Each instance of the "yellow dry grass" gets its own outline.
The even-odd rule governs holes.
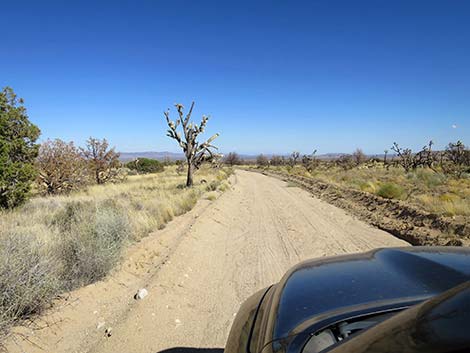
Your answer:
[[[185,175],[178,175],[175,167],[169,167],[162,173],[137,176],[130,176],[124,183],[91,186],[85,190],[65,196],[37,197],[30,200],[23,206],[14,210],[0,212],[0,289],[2,293],[0,304],[0,336],[8,331],[8,327],[22,319],[38,312],[59,293],[96,281],[104,277],[118,262],[123,248],[128,242],[137,240],[155,230],[164,227],[167,222],[193,208],[199,198],[215,199],[218,193],[228,189],[227,179],[232,170],[217,170],[207,167],[201,169],[195,176],[193,188],[185,188]]]
[[[392,198],[400,199],[426,211],[445,216],[461,216],[466,217],[470,216],[470,177],[458,179],[447,176],[442,173],[437,173],[427,168],[423,168],[407,173],[401,168],[392,168],[388,170],[379,165],[375,167],[367,168],[362,167],[346,170],[333,166],[327,167],[321,166],[310,173],[300,164],[292,168],[286,167],[270,167],[270,169],[276,169],[303,176],[315,178],[325,182],[351,188],[378,195],[383,195],[383,189],[393,189],[398,191],[391,194]]]

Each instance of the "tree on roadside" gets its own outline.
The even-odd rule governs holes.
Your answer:
[[[269,160],[268,159],[265,155],[261,154],[259,155],[258,155],[256,159],[256,163],[259,167],[263,167],[268,165],[269,164]]]
[[[6,86],[0,93],[0,208],[11,208],[19,205],[25,201],[30,190],[31,183],[35,177],[34,161],[38,153],[39,146],[36,142],[40,134],[39,128],[30,122],[26,112],[22,99],[18,99],[12,88]]]
[[[224,159],[224,163],[227,164],[232,167],[235,165],[238,165],[242,163],[241,159],[239,156],[236,152],[230,152]]]
[[[115,152],[115,148],[109,148],[109,145],[106,139],[101,140],[91,137],[86,141],[86,147],[81,149],[82,154],[87,161],[90,172],[97,184],[103,184],[107,182],[116,180],[119,176],[118,166],[120,166],[119,157],[119,153]]]
[[[199,168],[203,162],[212,160],[214,153],[211,149],[218,149],[210,143],[220,135],[217,133],[201,144],[197,139],[198,135],[204,132],[209,117],[204,115],[203,115],[201,123],[198,125],[190,121],[194,105],[193,101],[190,108],[188,115],[184,116],[184,108],[182,104],[175,104],[178,114],[178,118],[175,122],[170,120],[170,114],[169,110],[164,113],[169,128],[167,131],[167,136],[176,140],[183,151],[185,155],[187,163],[187,177],[186,186],[190,188],[193,184],[193,175],[195,170],[199,169]],[[177,129],[181,125],[183,136],[181,134]]]
[[[79,149],[75,146],[73,142],[65,142],[59,139],[52,140],[48,140],[41,145],[39,150],[39,154],[36,160],[36,167],[38,171],[38,179],[39,189],[48,194],[53,194],[66,193],[78,189],[86,184],[88,180],[88,176],[86,162],[81,154]]]
[[[358,166],[366,162],[367,161],[367,157],[364,153],[360,148],[357,148],[352,155],[352,157],[356,165]]]

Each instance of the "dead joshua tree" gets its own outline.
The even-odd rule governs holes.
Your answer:
[[[187,163],[187,177],[186,186],[190,188],[193,184],[193,173],[200,167],[203,162],[212,160],[214,156],[212,149],[218,149],[210,143],[217,138],[220,134],[215,134],[206,141],[202,143],[197,142],[197,138],[199,134],[204,132],[209,117],[204,115],[199,126],[190,121],[191,116],[194,105],[193,101],[190,108],[188,115],[184,116],[184,108],[182,104],[175,104],[179,117],[175,122],[170,120],[169,111],[164,112],[167,122],[169,128],[166,135],[176,140],[183,151],[185,155]],[[178,127],[181,125],[183,136],[178,131]]]

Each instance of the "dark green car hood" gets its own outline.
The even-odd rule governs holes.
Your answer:
[[[305,321],[329,312],[374,303],[421,300],[437,295],[463,282],[470,280],[470,250],[465,248],[449,247],[410,247],[397,249],[380,249],[360,254],[318,259],[304,262],[291,269],[276,286],[271,305],[271,330],[273,340],[284,338],[294,333],[295,329]]]

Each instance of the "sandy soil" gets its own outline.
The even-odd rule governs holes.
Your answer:
[[[374,228],[350,216],[342,210],[313,197],[307,192],[277,179],[246,171],[236,171],[232,189],[213,202],[202,201],[190,212],[174,220],[163,230],[156,232],[130,248],[122,265],[106,280],[78,290],[56,303],[53,310],[42,319],[47,327],[38,331],[22,328],[16,330],[28,337],[30,343],[18,338],[7,343],[11,352],[124,352],[155,353],[178,347],[189,347],[172,352],[196,352],[196,348],[223,348],[233,319],[241,303],[254,292],[276,281],[293,265],[308,258],[363,251],[378,247],[401,246],[408,244],[385,232]],[[142,300],[133,300],[134,293],[143,286],[150,293]],[[112,326],[112,335],[108,338],[104,331]]]

